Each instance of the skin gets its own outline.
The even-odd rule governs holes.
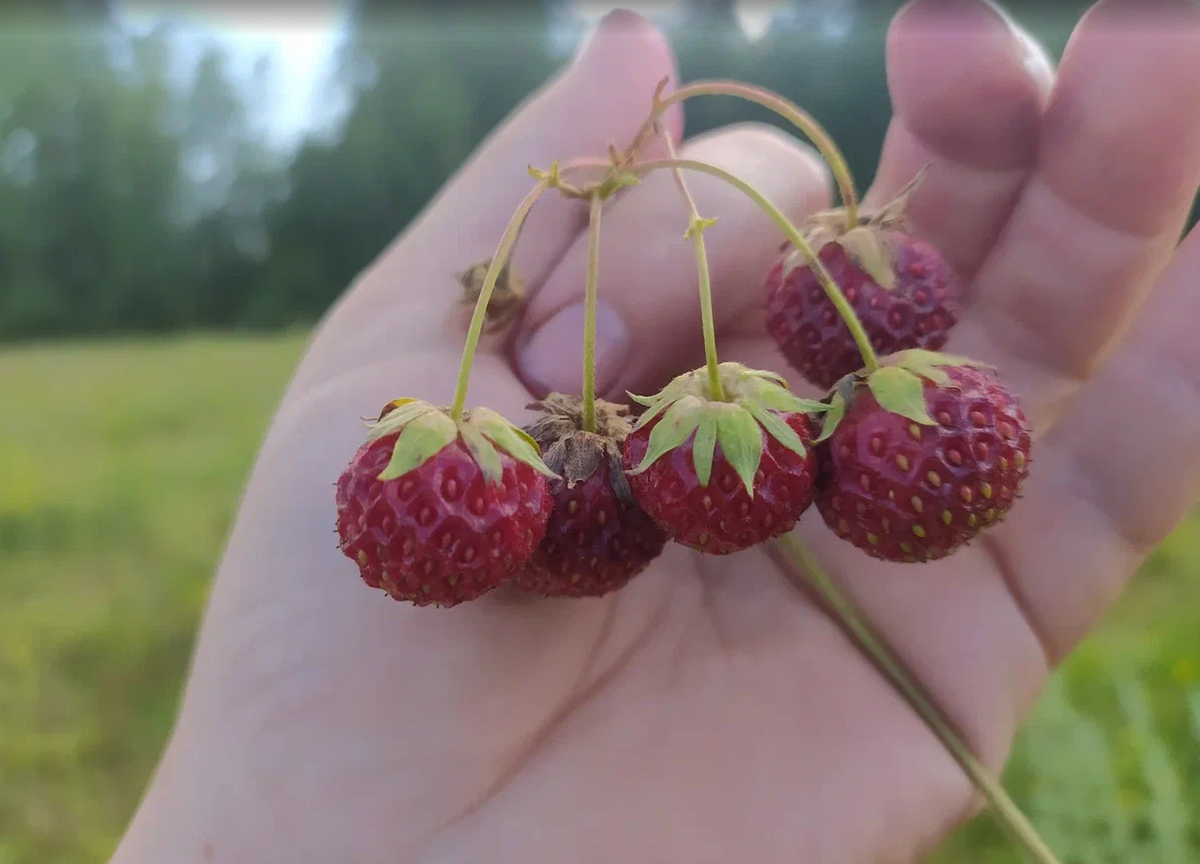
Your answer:
[[[978,807],[968,782],[928,732],[797,585],[795,574],[761,549],[717,560],[672,547],[625,591],[599,600],[555,602],[501,591],[451,610],[414,609],[364,587],[334,544],[332,483],[364,434],[360,419],[399,395],[449,402],[466,325],[454,273],[492,251],[512,210],[532,185],[524,167],[596,154],[634,134],[657,80],[676,71],[662,35],[630,12],[608,16],[580,59],[521,107],[335,305],[314,336],[265,439],[210,595],[176,729],[113,862],[433,862],[790,861],[847,864],[914,861]],[[1034,44],[982,3],[921,0],[899,12],[888,37],[888,78],[896,109],[868,203],[881,203],[930,160],[934,164],[911,212],[920,229],[951,256],[969,280],[968,308],[947,349],[998,364],[1037,428],[1028,494],[988,539],[939,564],[881,566],[832,536],[811,510],[799,529],[831,571],[855,594],[977,753],[996,770],[1050,671],[1099,619],[1147,553],[1200,497],[1200,346],[1190,324],[1200,316],[1200,234],[1176,245],[1200,177],[1200,114],[1179,107],[1200,104],[1200,13],[1192,3],[1100,2],[1080,24],[1057,71]],[[598,382],[606,396],[649,391],[702,361],[691,246],[681,238],[687,217],[668,173],[624,193],[606,213],[601,253]],[[586,214],[581,204],[551,197],[535,209],[516,254],[533,296],[511,339],[487,337],[474,371],[469,399],[526,422],[525,402],[552,387],[577,392]],[[689,179],[702,214],[721,216],[708,235],[721,357],[788,373],[762,329],[757,287],[782,238],[735,192],[694,174]],[[830,179],[809,151],[786,135],[750,124],[684,141],[681,152],[739,172],[797,218],[829,203]],[[681,112],[668,125],[681,137]]]

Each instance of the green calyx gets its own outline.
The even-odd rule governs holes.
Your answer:
[[[713,400],[707,368],[701,368],[677,377],[656,395],[647,397],[630,394],[631,399],[647,408],[633,426],[634,432],[661,416],[650,434],[647,451],[640,463],[627,473],[641,474],[666,453],[682,445],[694,435],[692,450],[694,467],[700,484],[706,487],[710,481],[715,447],[720,444],[724,457],[742,480],[750,497],[754,496],[754,479],[761,461],[764,432],[803,459],[807,451],[800,437],[777,412],[794,413],[822,413],[830,409],[826,403],[798,397],[789,390],[785,379],[773,372],[750,369],[738,363],[727,362],[719,364],[718,371],[724,400]]]
[[[595,194],[603,200],[607,200],[623,188],[640,185],[642,179],[630,171],[617,171],[612,173],[595,187]]]
[[[897,285],[892,252],[886,239],[887,230],[900,229],[911,233],[912,229],[905,212],[910,197],[923,180],[927,169],[927,165],[891,200],[874,212],[860,212],[855,224],[850,224],[849,214],[844,207],[820,212],[808,218],[802,227],[802,231],[813,252],[817,253],[828,244],[836,243],[843,247],[851,260],[885,290],[891,290]],[[785,272],[807,263],[805,257],[798,249],[789,256]]]
[[[548,188],[552,188],[569,198],[590,198],[595,196],[605,201],[624,188],[640,185],[642,180],[635,171],[629,170],[610,147],[610,152],[614,152],[612,166],[603,179],[593,186],[581,187],[568,183],[562,179],[560,165],[556,160],[547,171],[531,166],[527,167],[528,173]]]
[[[698,233],[700,234],[717,223],[717,217],[697,217],[692,219],[683,235],[684,239],[693,239]]]
[[[924,394],[924,382],[928,381],[939,387],[952,387],[955,383],[942,367],[994,368],[986,364],[967,357],[920,349],[908,349],[882,358],[880,368],[869,374],[862,370],[846,376],[835,384],[827,398],[828,408],[821,433],[816,440],[820,442],[830,437],[843,417],[850,403],[862,387],[866,387],[884,410],[897,414],[921,425],[937,426],[937,421],[929,415]]]
[[[448,445],[460,438],[485,476],[486,482],[496,484],[501,482],[503,471],[501,452],[551,478],[558,478],[543,462],[538,444],[524,431],[493,410],[486,408],[477,408],[466,411],[461,421],[454,422],[448,410],[418,399],[404,398],[387,403],[377,419],[369,423],[368,442],[393,434],[398,434],[389,463],[377,477],[382,481],[393,479],[419,467]]]

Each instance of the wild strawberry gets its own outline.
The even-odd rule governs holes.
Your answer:
[[[661,528],[635,504],[622,468],[621,446],[630,430],[628,407],[595,399],[595,431],[585,431],[582,399],[553,392],[544,400],[527,407],[541,410],[543,415],[525,429],[543,451],[546,465],[560,477],[548,483],[555,503],[543,541],[523,569],[513,579],[515,585],[545,596],[601,596],[621,588],[661,553],[667,538]]]
[[[835,210],[813,216],[806,225],[806,239],[855,312],[876,352],[888,354],[915,347],[935,351],[943,347],[959,315],[960,283],[956,273],[934,246],[915,236],[904,218],[903,208],[916,180],[892,202],[854,227],[847,224],[845,210]],[[783,255],[769,273],[765,282],[766,326],[787,361],[809,381],[824,389],[862,367],[861,355],[846,324],[801,252],[785,244]]]
[[[887,358],[887,364],[863,380],[851,375],[834,393],[821,437],[821,470],[816,504],[827,526],[874,557],[891,561],[916,562],[944,558],[1007,515],[1029,473],[1031,429],[1018,402],[990,369],[953,357],[913,349]]]
[[[745,549],[790,530],[811,503],[817,464],[815,450],[808,447],[814,432],[808,413],[826,410],[825,404],[795,397],[780,376],[726,362],[719,365],[720,393],[714,399],[706,368],[678,377],[653,398],[632,397],[648,408],[625,441],[624,461],[636,501],[677,543],[711,554],[728,554]]]
[[[472,409],[457,423],[443,410],[419,400],[401,399],[390,403],[371,426],[367,437],[337,481],[336,500],[339,549],[358,565],[361,577],[369,586],[385,590],[391,597],[423,606],[434,604],[447,607],[479,597],[507,580],[531,555],[543,538],[552,503],[546,476],[552,474],[542,461],[536,443],[502,416],[486,408]]]

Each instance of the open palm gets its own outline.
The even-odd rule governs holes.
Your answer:
[[[608,16],[581,57],[492,136],[408,231],[360,278],[323,323],[299,368],[261,451],[213,591],[175,735],[116,861],[343,862],[777,862],[872,864],[914,861],[975,806],[968,782],[938,743],[765,550],[714,559],[673,547],[623,591],[598,600],[542,600],[503,590],[451,610],[417,609],[365,588],[335,546],[332,483],[363,435],[360,419],[399,395],[448,402],[464,331],[454,272],[489,254],[530,182],[524,167],[596,154],[634,134],[659,78],[676,75],[667,44],[647,22],[627,13]],[[895,112],[869,202],[883,202],[927,163],[933,164],[910,214],[968,279],[967,310],[947,349],[997,364],[1038,430],[1028,491],[1004,524],[951,559],[924,566],[883,566],[835,538],[811,510],[798,529],[872,616],[985,762],[998,767],[1050,668],[1090,629],[1147,552],[1191,506],[1200,486],[1200,348],[1190,324],[1200,313],[1200,235],[1176,246],[1200,176],[1200,15],[1190,3],[1101,2],[1081,23],[1057,73],[1031,43],[983,3],[918,1],[900,12],[889,35],[889,78]],[[703,361],[691,247],[681,236],[688,218],[668,175],[654,175],[611,205],[602,232],[598,378],[607,395],[648,391]],[[515,262],[534,292],[516,335],[480,351],[469,398],[524,422],[530,394],[578,389],[586,210],[557,196],[539,203],[522,235]],[[750,203],[705,176],[690,177],[701,214],[721,218],[709,235],[721,358],[789,373],[762,330],[759,286],[782,239]],[[762,126],[734,126],[683,142],[682,151],[745,176],[796,219],[830,203],[830,184],[823,166],[795,140]]]

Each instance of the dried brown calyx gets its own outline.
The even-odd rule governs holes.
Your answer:
[[[851,226],[846,208],[837,208],[817,213],[808,218],[800,229],[815,255],[832,242],[842,246],[850,258],[879,285],[888,291],[896,285],[896,275],[893,268],[892,251],[888,245],[887,236],[890,231],[900,231],[910,235],[914,231],[905,212],[909,199],[923,181],[927,170],[927,165],[894,197],[875,211],[859,211],[857,223]],[[784,268],[785,275],[796,267],[808,264],[805,254],[797,249],[791,252]]]
[[[569,488],[591,476],[598,469],[608,470],[612,488],[623,502],[632,503],[633,499],[622,465],[622,446],[632,427],[629,418],[630,406],[595,399],[595,432],[584,429],[584,406],[581,397],[554,392],[541,401],[530,403],[527,408],[541,412],[541,416],[523,428],[538,445],[549,468],[563,479]]]
[[[507,262],[501,268],[491,294],[485,314],[485,331],[494,332],[502,329],[512,322],[519,311],[527,293],[526,284]],[[456,275],[461,288],[460,303],[473,307],[481,294],[485,278],[491,263],[491,258],[472,265]]]

